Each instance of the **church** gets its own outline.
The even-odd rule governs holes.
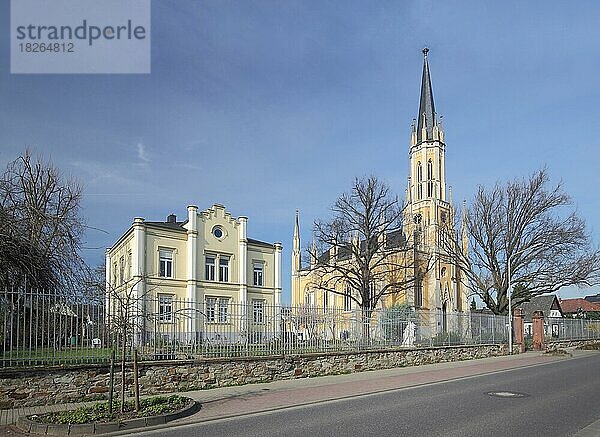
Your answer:
[[[440,319],[439,330],[447,331],[446,313],[468,312],[467,286],[466,279],[445,245],[448,240],[444,235],[452,235],[454,243],[465,255],[468,248],[466,234],[462,224],[458,233],[455,224],[456,212],[453,204],[451,189],[446,183],[445,159],[446,147],[443,125],[436,114],[428,58],[428,49],[425,47],[418,114],[417,119],[413,120],[409,149],[409,168],[402,227],[403,238],[420,254],[420,259],[427,259],[426,263],[412,263],[412,267],[406,269],[406,274],[413,277],[412,286],[398,295],[387,295],[379,301],[377,308],[387,308],[399,304],[405,304],[415,309],[435,311],[443,315]],[[340,290],[340,294],[317,289],[314,268],[318,260],[311,261],[312,266],[303,266],[301,260],[301,248],[298,212],[296,212],[293,240],[292,261],[292,306],[313,305],[317,307],[337,309],[350,312],[355,303],[343,294],[353,292]]]

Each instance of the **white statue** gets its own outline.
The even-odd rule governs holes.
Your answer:
[[[404,347],[413,347],[415,342],[415,331],[416,325],[411,321],[409,321],[405,329],[403,334],[403,338],[401,346]]]

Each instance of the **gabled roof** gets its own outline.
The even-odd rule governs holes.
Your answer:
[[[187,231],[183,226],[187,221],[187,220],[183,222],[148,222],[150,221],[143,222],[147,225],[153,227],[167,229],[171,230],[187,232]]]
[[[391,249],[401,247],[407,243],[407,239],[402,229],[398,229],[385,234],[385,249]],[[350,247],[351,243],[348,243],[344,246],[338,247],[337,259],[340,260],[350,259],[352,256],[352,251]],[[317,264],[327,264],[330,260],[330,251],[328,249],[318,256]],[[360,240],[360,252],[363,253],[366,249],[366,240]]]
[[[555,295],[542,295],[540,296],[536,296],[531,298],[529,302],[525,302],[519,305],[523,309],[524,317],[525,321],[531,322],[531,316],[534,311],[542,311],[545,317],[549,317],[550,311],[554,309],[560,311],[562,317],[563,312],[560,303],[558,299]]]
[[[401,229],[391,232],[386,235],[385,248],[395,248],[400,247],[406,245],[407,241],[405,235]]]
[[[589,302],[589,301],[583,298],[574,298],[572,299],[561,299],[560,304],[562,308],[564,313],[569,314],[574,314],[582,312],[600,312],[600,303]]]
[[[250,238],[247,238],[247,242],[254,245],[262,246],[272,248],[275,246],[274,244]]]
[[[600,293],[599,293],[595,295],[585,296],[585,298],[584,299],[589,302],[600,302]]]

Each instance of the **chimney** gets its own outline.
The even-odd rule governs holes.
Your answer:
[[[171,214],[167,216],[167,218],[166,222],[169,223],[176,223],[176,216],[175,214]]]

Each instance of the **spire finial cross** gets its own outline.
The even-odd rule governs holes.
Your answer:
[[[425,57],[427,57],[428,51],[429,51],[428,47],[424,47],[422,51]]]

